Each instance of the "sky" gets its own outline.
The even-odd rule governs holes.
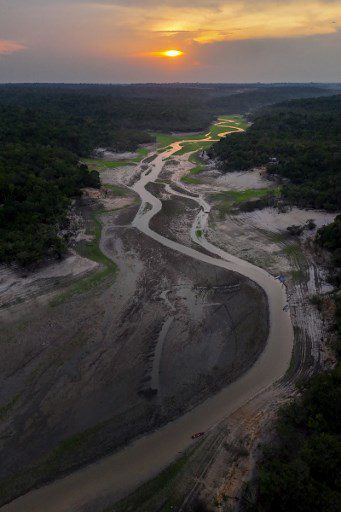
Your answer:
[[[341,82],[341,0],[36,0],[0,0],[0,82],[61,82],[120,83],[176,82]],[[173,49],[184,53],[172,59],[161,52]]]

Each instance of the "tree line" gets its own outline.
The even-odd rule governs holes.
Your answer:
[[[318,229],[315,242],[332,254],[330,279],[336,288],[333,294],[334,302],[335,323],[333,327],[334,335],[334,348],[337,359],[337,368],[314,377],[301,386],[302,396],[281,409],[276,424],[276,431],[273,441],[264,447],[262,457],[257,466],[257,477],[246,487],[242,500],[242,509],[246,512],[311,512],[338,512],[341,508],[341,487],[340,483],[341,465],[341,370],[340,366],[341,348],[341,300],[340,296],[341,278],[341,215],[337,215],[333,223]]]
[[[325,372],[304,383],[301,389],[302,395],[280,410],[274,438],[263,448],[263,455],[257,466],[257,476],[247,487],[242,499],[242,510],[249,512],[335,512],[341,509],[340,475],[341,471],[341,376],[339,363],[333,371]],[[209,156],[217,158],[223,171],[247,170],[259,166],[266,166],[268,173],[278,176],[283,180],[282,196],[289,203],[303,207],[322,208],[332,211],[341,210],[341,94],[332,97],[290,101],[263,109],[250,116],[252,124],[245,133],[232,134],[213,145]],[[331,280],[336,288],[333,294],[335,310],[334,336],[336,340],[334,348],[339,362],[341,347],[341,303],[340,296],[341,274],[341,214],[332,223],[318,230],[315,243],[331,253]]]
[[[272,442],[263,447],[263,455],[257,466],[257,477],[245,487],[241,509],[245,512],[338,512],[341,508],[341,487],[340,483],[341,465],[341,370],[340,366],[341,348],[341,302],[340,297],[341,275],[340,271],[341,265],[341,215],[338,215],[332,223],[317,230],[316,243],[330,252],[332,256],[331,278],[335,286],[334,296],[335,310],[335,324],[333,328],[335,340],[334,347],[337,359],[337,366],[331,371],[323,372],[301,385],[302,395],[280,409]]]
[[[341,176],[340,172],[341,160],[341,95],[322,98],[296,100],[266,108],[251,116],[252,124],[246,132],[232,134],[213,145],[209,154],[220,161],[223,172],[238,170],[245,170],[259,166],[266,166],[268,173],[277,175],[283,179],[284,185],[282,190],[283,198],[289,203],[308,208],[321,208],[331,211],[341,210]]]
[[[0,261],[4,263],[10,263],[14,261],[21,265],[26,265],[42,259],[46,256],[61,257],[66,248],[66,239],[60,234],[62,229],[67,227],[67,210],[71,197],[79,195],[81,187],[90,186],[99,187],[99,176],[97,171],[89,171],[86,166],[78,164],[78,158],[68,150],[58,146],[54,147],[22,142],[7,143],[3,146],[0,141]]]
[[[330,90],[306,85],[301,87],[248,85],[243,86],[192,84],[118,86],[86,85],[53,85],[43,84],[25,85],[16,84],[12,85],[0,85],[0,262],[25,265],[41,260],[46,256],[61,256],[66,246],[66,240],[60,235],[67,223],[67,211],[72,197],[80,193],[81,188],[88,185],[99,186],[99,175],[78,164],[80,157],[89,156],[95,147],[105,147],[114,151],[135,151],[140,144],[154,141],[153,131],[193,131],[206,129],[215,115],[223,113],[227,109],[232,109],[236,112],[241,108],[252,108],[290,97],[330,94]]]
[[[313,377],[303,392],[302,397],[281,409],[276,426],[276,440],[264,450],[263,459],[259,465],[256,491],[250,486],[245,490],[243,511],[252,512],[338,512],[341,507],[340,474],[341,466],[341,378],[340,367],[332,371]]]

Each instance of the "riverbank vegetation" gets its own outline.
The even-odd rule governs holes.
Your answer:
[[[282,191],[283,198],[289,203],[308,208],[321,208],[331,211],[341,210],[341,176],[339,171],[341,163],[340,143],[341,123],[341,95],[324,98],[296,100],[270,107],[251,116],[253,123],[245,133],[232,134],[213,145],[209,152],[211,156],[220,160],[223,172],[238,170],[245,170],[258,166],[266,166],[268,173],[277,175],[284,179]]]
[[[326,249],[331,252],[334,266],[341,272],[340,268],[341,266],[341,214],[338,214],[335,219],[334,222],[320,229],[319,230],[317,236],[317,243]],[[341,276],[339,273],[337,276],[337,282],[340,287],[341,285]]]
[[[258,476],[256,490],[250,485],[244,494],[244,510],[251,512],[322,512],[337,512],[341,505],[341,497],[339,477],[341,468],[341,376],[340,367],[332,371],[314,377],[304,391],[302,397],[281,409],[276,427],[276,441],[265,448],[263,458],[258,467]]]
[[[224,191],[212,194],[211,198],[214,202],[220,218],[224,219],[226,215],[232,212],[237,208],[241,211],[251,211],[273,205],[280,192],[280,188],[271,189],[266,188],[262,189],[248,189],[239,191],[235,190]]]
[[[22,142],[3,143],[0,137],[0,261],[7,263],[15,261],[23,266],[39,260],[48,255],[60,257],[65,249],[67,241],[67,229],[68,225],[67,210],[71,197],[79,194],[81,187],[99,187],[99,179],[97,171],[89,172],[86,166],[78,164],[78,160],[76,156],[64,148],[47,146]],[[0,116],[0,124],[4,121],[4,117]]]
[[[341,353],[341,305],[340,296],[341,276],[340,272],[341,264],[340,252],[341,248],[341,217],[339,214],[332,223],[319,229],[316,238],[316,243],[331,253],[332,257],[330,272],[335,289],[331,296],[334,300],[335,322],[331,329],[333,343],[332,347],[335,351],[338,364],[332,371],[327,371],[312,378],[301,386],[302,395],[280,410],[276,424],[275,435],[271,443],[264,446],[262,459],[258,462],[256,479],[246,487],[242,500],[242,509],[246,512],[285,512],[289,510],[293,512],[337,512],[341,506],[341,491],[339,477],[341,470],[341,369],[339,362]],[[322,297],[313,295],[311,302],[319,308],[322,306]]]
[[[330,279],[335,288],[334,294],[333,295],[335,307],[335,328],[337,333],[337,337],[335,345],[335,349],[338,357],[341,358],[341,215],[339,214],[332,223],[319,229],[316,238],[316,243],[331,253],[332,259],[331,263],[332,265]]]
[[[99,186],[98,170],[102,168],[98,161],[89,160],[95,147],[103,147],[115,152],[138,151],[138,156],[127,163],[137,163],[147,152],[139,145],[157,140],[168,145],[173,135],[155,137],[155,132],[185,131],[190,132],[207,130],[213,118],[218,114],[231,111],[226,105],[232,101],[234,113],[243,105],[248,109],[290,97],[330,94],[330,90],[308,86],[283,86],[271,87],[258,85],[238,87],[232,86],[160,85],[130,86],[18,84],[0,86],[0,262],[27,265],[48,257],[61,257],[67,244],[67,212],[71,197],[79,194],[82,187]],[[181,148],[179,155],[199,148],[197,143],[189,143]],[[85,160],[95,172],[89,172],[86,165],[79,165],[80,159]],[[116,167],[119,162],[113,161],[109,164]]]

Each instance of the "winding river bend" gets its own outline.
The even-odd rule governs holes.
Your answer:
[[[191,238],[213,255],[211,256],[166,238],[153,231],[149,226],[150,221],[154,215],[162,209],[162,202],[145,188],[147,184],[155,181],[158,177],[166,159],[181,149],[182,142],[176,142],[163,152],[157,155],[132,188],[141,197],[141,206],[132,224],[137,229],[166,247],[184,254],[194,259],[238,273],[252,280],[262,287],[267,296],[269,308],[269,333],[266,347],[255,364],[237,380],[215,395],[187,413],[158,430],[138,439],[123,449],[40,489],[34,490],[1,508],[1,512],[76,512],[83,506],[99,497],[111,494],[118,498],[133,490],[140,484],[155,476],[165,467],[182,451],[192,443],[191,436],[193,432],[206,431],[212,428],[241,406],[282,377],[289,366],[293,343],[293,330],[289,313],[283,309],[287,302],[285,287],[264,270],[234,256],[209,243],[204,236],[197,236],[197,229],[205,230],[210,208],[203,198],[188,197],[200,205],[201,209],[191,229]],[[167,191],[176,195],[189,197],[174,190],[168,185]]]

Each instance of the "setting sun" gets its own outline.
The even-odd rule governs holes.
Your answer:
[[[182,54],[183,56],[183,52],[178,50],[170,50],[162,52],[162,56],[163,55],[167,57],[172,57],[172,58],[181,56]]]

